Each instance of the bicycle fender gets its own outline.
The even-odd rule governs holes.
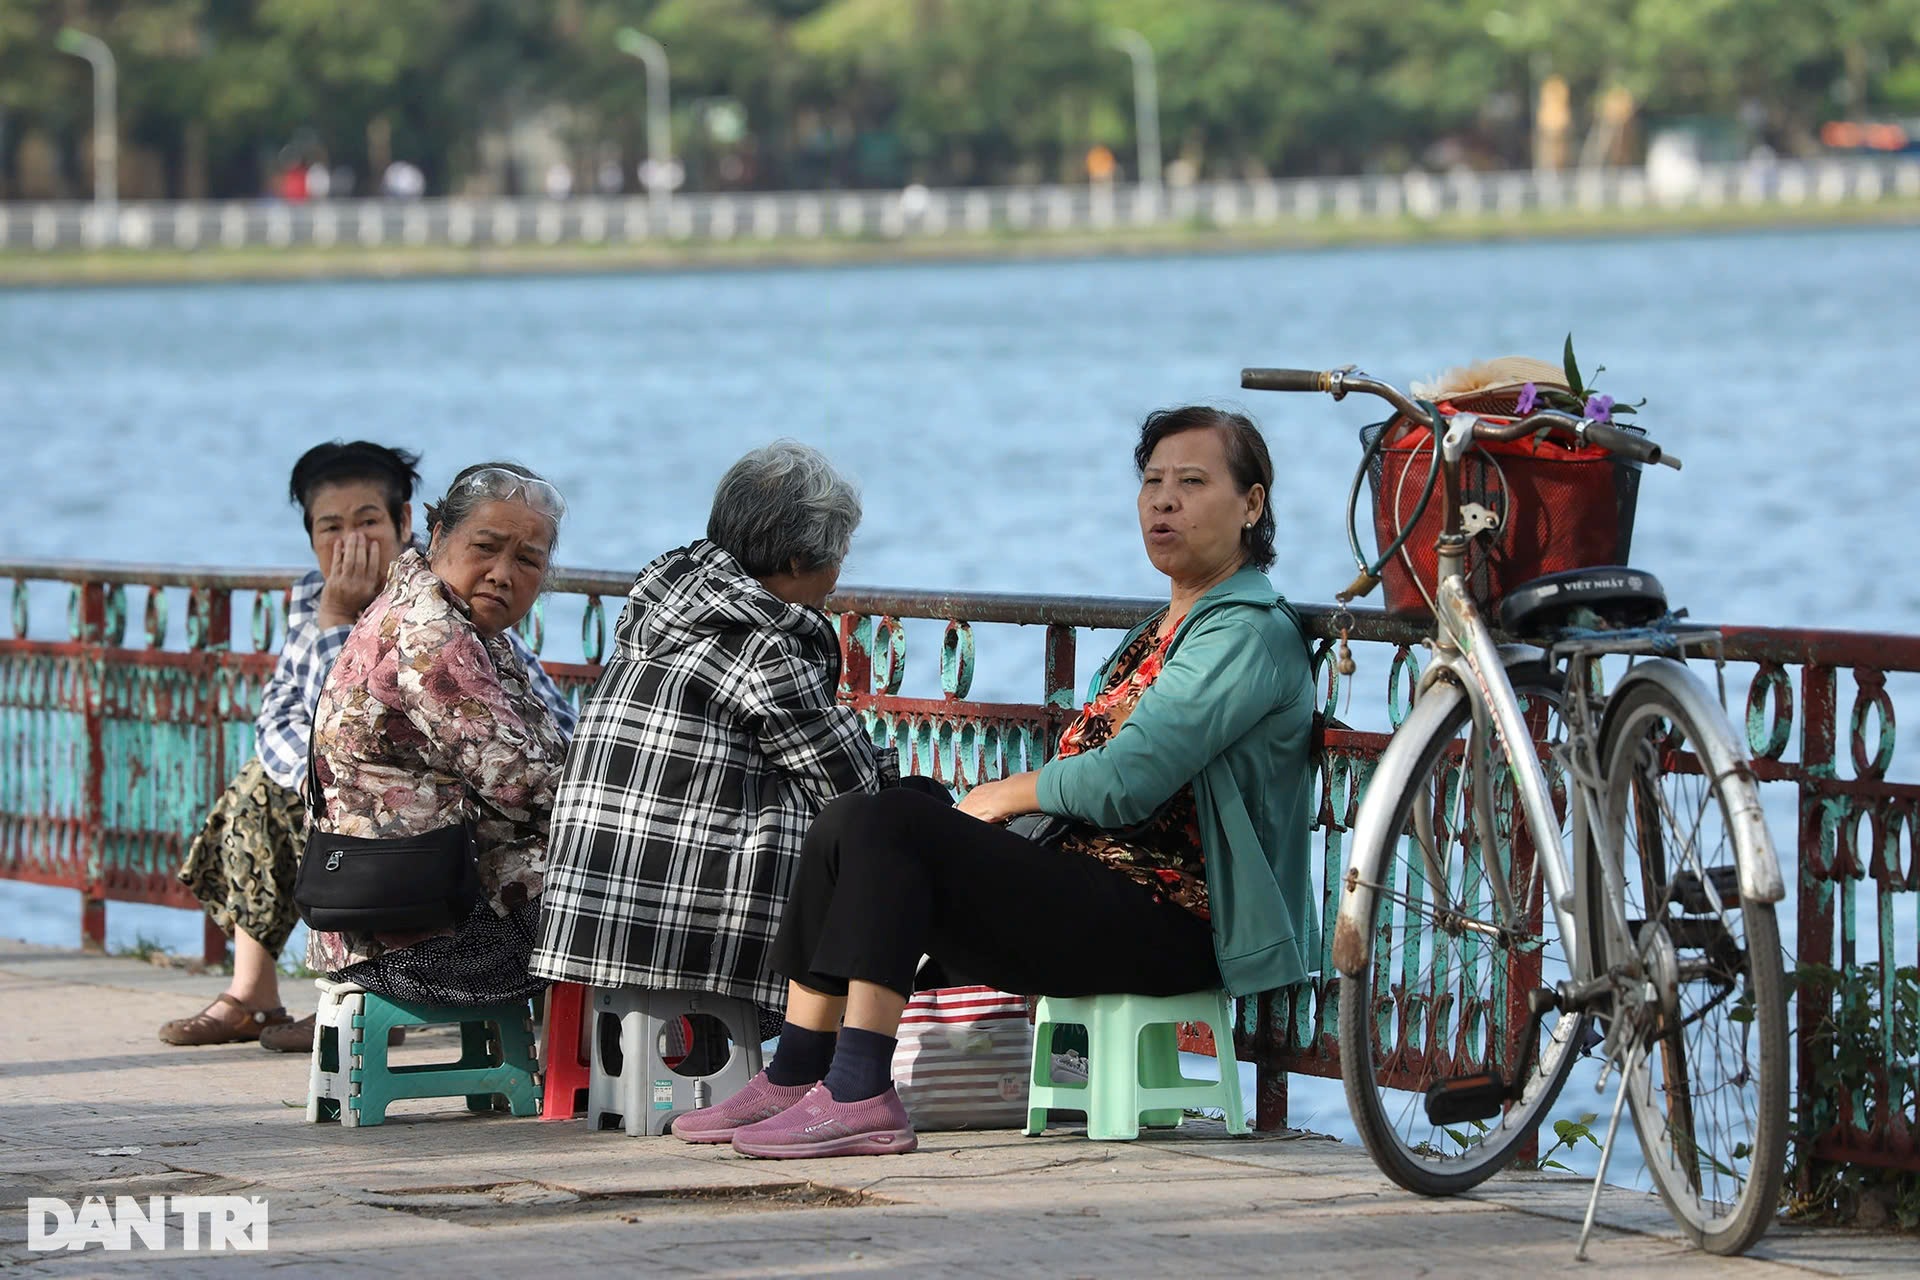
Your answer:
[[[1772,904],[1787,896],[1778,859],[1764,816],[1747,742],[1733,730],[1723,709],[1705,686],[1684,664],[1666,658],[1639,661],[1624,675],[1613,696],[1617,697],[1635,682],[1654,682],[1671,700],[1684,706],[1699,732],[1712,740],[1709,745],[1734,763],[1734,770],[1753,784],[1748,791],[1750,802],[1729,813],[1742,899]]]
[[[1395,731],[1370,780],[1356,816],[1348,865],[1341,879],[1332,954],[1336,969],[1350,977],[1361,973],[1368,965],[1375,922],[1373,913],[1362,906],[1361,884],[1378,884],[1392,843],[1401,833],[1389,829],[1395,800],[1409,780],[1422,744],[1467,695],[1456,682],[1436,679],[1425,688],[1409,715]]]

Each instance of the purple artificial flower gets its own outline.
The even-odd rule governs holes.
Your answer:
[[[1613,397],[1603,394],[1594,394],[1588,398],[1583,411],[1583,417],[1598,422],[1610,422],[1615,401]]]
[[[1523,385],[1517,401],[1515,411],[1518,416],[1525,416],[1533,412],[1538,402],[1538,389],[1532,382],[1528,382]]]

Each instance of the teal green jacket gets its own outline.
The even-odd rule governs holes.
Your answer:
[[[1215,952],[1224,984],[1238,996],[1299,982],[1318,967],[1317,917],[1311,892],[1309,835],[1312,765],[1308,757],[1314,694],[1308,651],[1297,616],[1260,571],[1247,567],[1206,593],[1180,624],[1161,671],[1118,732],[1105,745],[1081,755],[1051,760],[1039,771],[1038,790],[1042,810],[1114,829],[1144,820],[1189,781],[1194,788],[1205,860]],[[1103,665],[1094,688],[1102,687],[1115,659],[1147,624],[1142,622]]]

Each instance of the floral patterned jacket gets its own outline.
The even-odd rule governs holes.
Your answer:
[[[317,829],[360,837],[415,836],[464,821],[474,822],[480,875],[495,910],[503,915],[541,892],[554,791],[566,750],[565,736],[529,682],[528,671],[503,634],[482,640],[461,601],[432,573],[420,552],[409,549],[394,560],[383,591],[361,615],[330,673],[315,712],[311,751],[326,807]],[[316,932],[310,936],[307,964],[320,972],[333,972],[419,939]]]

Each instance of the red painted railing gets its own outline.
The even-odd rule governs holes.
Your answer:
[[[32,561],[0,563],[0,578],[13,578],[13,638],[0,640],[0,876],[80,889],[82,941],[101,945],[109,900],[197,908],[173,874],[208,805],[252,749],[251,719],[276,649],[290,573]],[[1920,963],[1914,940],[1920,915],[1920,785],[1895,779],[1895,695],[1920,696],[1920,637],[1729,626],[1723,688],[1745,691],[1745,723],[1784,858],[1797,861],[1796,957],[1846,972],[1877,958],[1889,1008],[1895,966]],[[876,739],[899,747],[904,768],[960,786],[1040,763],[1077,702],[1077,632],[1126,628],[1156,605],[1139,599],[848,590],[834,597],[845,656],[842,696],[861,711]],[[1327,658],[1329,609],[1305,608],[1326,706],[1362,728],[1330,730],[1318,772],[1316,872],[1328,940],[1346,835],[1388,734],[1409,707],[1419,668],[1417,625],[1368,611],[1354,614],[1363,669],[1387,671],[1384,697],[1353,705]],[[1324,954],[1319,978],[1245,1003],[1239,1041],[1259,1071],[1258,1124],[1268,1129],[1285,1125],[1287,1072],[1338,1076],[1333,969]],[[1911,1089],[1885,1078],[1863,1098],[1842,1098],[1834,1125],[1810,1139],[1816,1156],[1920,1169]],[[549,620],[577,612],[581,643],[548,669],[575,691],[591,682],[606,644],[606,601],[624,597],[628,575],[563,570],[524,632],[541,649]],[[1023,644],[1021,628],[1040,628],[1041,653],[1018,662],[1020,681],[1038,679],[1033,702],[974,700],[977,628],[1011,652]],[[939,686],[909,690],[907,632],[939,628]],[[1831,990],[1803,984],[1795,1000],[1798,1026],[1817,1026],[1836,998]],[[1826,1046],[1803,1034],[1797,1058],[1804,1105]],[[1914,1070],[1898,1061],[1888,1026],[1885,1058],[1891,1071]],[[184,627],[170,625],[172,600],[184,600]],[[252,621],[247,637],[234,636],[235,610]],[[221,955],[225,939],[208,930],[208,955]],[[48,621],[64,591],[66,618]],[[135,600],[143,625],[129,642]]]

